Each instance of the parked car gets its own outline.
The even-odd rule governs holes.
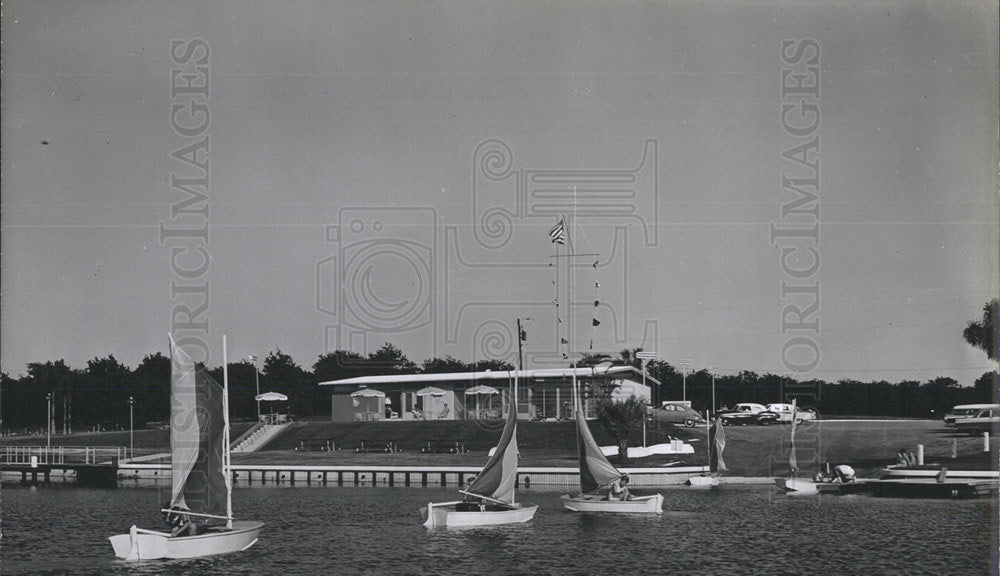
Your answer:
[[[766,411],[774,413],[778,415],[778,421],[782,423],[790,423],[792,419],[792,404],[784,403],[773,403],[766,406]],[[796,422],[816,420],[816,412],[810,408],[796,407]]]
[[[705,423],[704,419],[700,414],[684,404],[680,403],[676,403],[664,402],[661,408],[653,410],[652,417],[655,422],[674,424],[682,424],[687,427],[694,427],[695,425]]]
[[[954,406],[952,410],[942,418],[946,427],[954,427],[958,419],[975,417],[978,412],[987,409],[1000,409],[1000,404],[970,404],[966,405],[960,405]]]
[[[731,411],[723,412],[719,416],[723,425],[743,425],[756,424],[758,415],[767,410],[764,405],[753,403],[738,403]]]
[[[765,411],[758,413],[755,417],[755,423],[760,426],[766,426],[771,424],[780,423],[780,416],[778,413],[770,411]]]
[[[979,411],[973,417],[967,418],[960,418],[955,421],[955,426],[958,431],[964,433],[974,436],[987,432],[997,435],[1000,424],[1000,408],[988,408]]]

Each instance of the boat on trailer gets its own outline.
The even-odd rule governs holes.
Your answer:
[[[537,505],[526,506],[515,502],[515,490],[518,454],[516,436],[517,400],[517,383],[516,376],[511,388],[511,394],[505,423],[499,443],[487,463],[466,490],[459,492],[466,495],[466,500],[435,503],[430,503],[421,510],[423,525],[429,527],[446,527],[451,528],[515,524],[530,521],[537,510]]]
[[[197,368],[189,356],[170,337],[171,363],[171,497],[169,508],[161,510],[169,523],[179,530],[167,532],[131,527],[128,533],[109,537],[116,556],[126,561],[136,561],[169,558],[193,558],[240,551],[253,546],[258,540],[263,523],[252,521],[234,521],[232,512],[228,412],[228,369],[223,336],[224,385],[220,387],[203,369]]]
[[[663,496],[659,494],[643,496],[635,496],[625,500],[604,495],[598,494],[600,490],[609,486],[624,475],[603,454],[593,437],[586,422],[574,378],[574,407],[577,432],[577,443],[580,474],[580,494],[576,495],[565,494],[561,497],[564,507],[569,510],[579,512],[651,513],[662,513]]]

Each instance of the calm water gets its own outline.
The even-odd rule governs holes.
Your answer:
[[[238,517],[267,522],[261,541],[248,551],[205,559],[128,564],[115,560],[107,536],[127,530],[130,524],[159,529],[158,503],[167,497],[167,489],[152,487],[97,490],[60,487],[28,488],[6,485],[2,491],[3,538],[0,542],[0,570],[4,574],[281,574],[691,574],[991,574],[991,553],[997,546],[992,527],[993,504],[987,500],[959,501],[877,499],[864,496],[789,498],[762,486],[725,486],[708,492],[677,487],[663,490],[666,512],[661,516],[598,516],[564,512],[556,493],[534,489],[519,493],[524,501],[541,505],[534,521],[526,525],[453,531],[421,527],[418,508],[429,500],[454,500],[454,490],[422,488],[239,487],[233,495]]]

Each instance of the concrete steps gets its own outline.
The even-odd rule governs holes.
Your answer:
[[[235,446],[230,451],[234,453],[241,453],[254,452],[261,448],[286,429],[290,424],[264,424],[246,436]]]

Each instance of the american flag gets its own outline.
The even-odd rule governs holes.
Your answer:
[[[561,220],[550,230],[549,235],[552,242],[565,245],[565,235],[564,222],[565,221]]]

